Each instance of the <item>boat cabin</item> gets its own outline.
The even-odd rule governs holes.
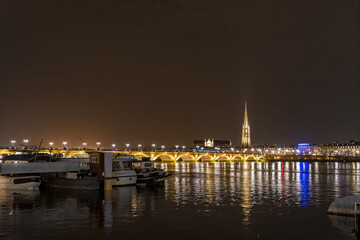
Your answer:
[[[155,163],[150,161],[135,161],[137,162],[133,162],[134,169],[135,168],[147,168],[154,169],[155,167]]]
[[[112,166],[113,172],[117,171],[126,170],[133,170],[132,162],[130,161],[118,160],[114,160],[112,164]]]
[[[3,163],[20,163],[37,162],[50,162],[51,160],[51,155],[47,154],[37,154],[39,155],[33,154],[12,154],[14,155],[9,155],[4,157],[2,160]]]

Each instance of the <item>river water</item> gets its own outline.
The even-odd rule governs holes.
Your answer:
[[[160,166],[174,172],[174,176],[166,181],[163,186],[143,187],[132,186],[119,188],[110,192],[102,193],[91,191],[50,190],[36,191],[0,191],[0,236],[4,239],[134,239],[220,239],[224,238],[249,239],[355,239],[353,218],[329,216],[326,212],[329,205],[336,197],[358,194],[360,190],[360,163],[314,162],[310,163],[294,162],[275,162],[269,163],[250,162],[246,163],[181,163],[171,164],[159,163]]]

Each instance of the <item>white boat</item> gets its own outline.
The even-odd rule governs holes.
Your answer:
[[[38,189],[41,183],[41,176],[30,175],[28,176],[0,176],[0,189],[22,190],[31,189]]]
[[[114,187],[118,186],[135,185],[137,181],[137,175],[135,171],[133,169],[131,159],[128,159],[128,155],[118,155],[113,159],[112,166],[112,186]]]

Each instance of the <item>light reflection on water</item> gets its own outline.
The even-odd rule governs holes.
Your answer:
[[[326,199],[322,198],[323,194],[329,194],[337,197],[343,195],[344,188],[340,188],[346,182],[351,189],[346,189],[348,194],[355,194],[359,191],[359,187],[356,183],[359,179],[359,172],[358,165],[341,163],[341,165],[334,163],[283,162],[271,163],[256,162],[234,163],[216,163],[189,163],[161,164],[166,167],[171,171],[175,171],[174,180],[166,182],[165,197],[179,204],[186,204],[189,196],[193,201],[212,204],[229,204],[234,197],[238,203],[239,199],[244,204],[262,204],[268,200],[274,201],[280,204],[295,205],[318,205],[323,203]],[[322,180],[323,188],[333,190],[329,192],[322,191],[319,185],[320,177]],[[223,198],[223,196],[233,196],[233,198]],[[192,179],[192,182],[187,180]]]
[[[132,238],[134,231],[138,236],[146,236],[146,232],[170,231],[175,225],[180,233],[182,228],[186,229],[179,238],[196,235],[198,230],[189,220],[195,221],[202,228],[214,222],[213,230],[229,236],[243,236],[249,238],[257,238],[260,233],[269,237],[277,228],[271,225],[276,221],[293,222],[286,228],[296,230],[297,225],[315,219],[310,227],[315,226],[308,235],[299,235],[299,239],[313,236],[318,232],[323,237],[336,239],[347,238],[350,233],[333,228],[331,223],[339,228],[345,224],[347,231],[352,223],[347,219],[327,217],[326,212],[328,206],[336,197],[357,194],[359,190],[360,163],[315,162],[311,163],[297,162],[261,162],[227,163],[218,162],[216,163],[157,163],[161,167],[174,172],[174,176],[165,182],[163,186],[147,187],[122,187],[105,194],[91,191],[70,191],[60,190],[30,191],[0,191],[0,234],[6,234],[9,239],[28,237],[43,239],[61,239],[65,236],[95,238],[93,239],[121,236]],[[210,239],[219,236],[213,233],[206,237]],[[284,232],[283,239],[287,237],[285,229],[279,228]],[[145,232],[137,232],[140,227]],[[159,225],[167,229],[158,229]],[[225,224],[219,225],[219,221]]]

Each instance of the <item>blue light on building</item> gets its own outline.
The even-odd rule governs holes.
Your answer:
[[[298,154],[301,155],[309,155],[310,149],[310,144],[308,143],[298,143]]]

